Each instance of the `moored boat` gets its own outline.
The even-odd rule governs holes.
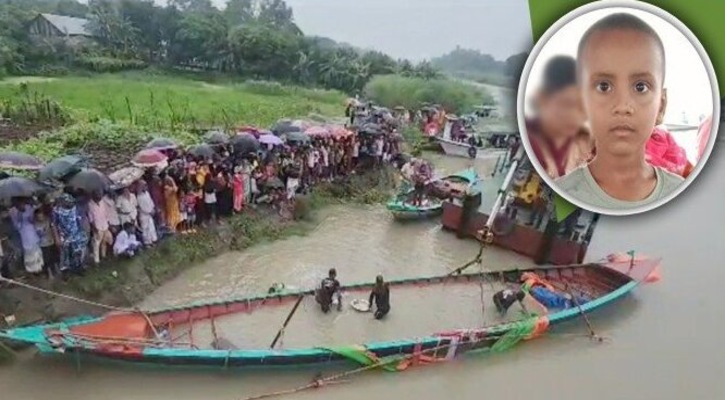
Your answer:
[[[443,201],[453,197],[459,197],[470,191],[479,181],[479,176],[474,168],[469,168],[450,175],[445,176],[435,180],[429,184],[429,189],[428,194],[420,205],[414,205],[409,201],[414,193],[414,188],[408,189],[397,195],[386,204],[386,208],[390,211],[396,220],[414,220],[425,219],[442,214],[443,210]]]
[[[44,353],[64,354],[73,357],[87,355],[121,361],[167,365],[235,367],[294,366],[348,361],[365,364],[385,363],[386,369],[401,370],[412,364],[410,356],[429,361],[446,361],[473,349],[502,350],[521,340],[531,339],[544,333],[549,327],[564,321],[578,318],[626,296],[641,283],[650,279],[660,260],[624,257],[618,259],[611,257],[599,263],[573,265],[564,267],[551,266],[543,268],[519,269],[392,280],[388,282],[392,291],[412,288],[418,291],[445,285],[468,285],[476,294],[482,280],[487,282],[485,286],[500,289],[539,280],[553,291],[579,299],[560,306],[549,306],[548,312],[497,323],[483,328],[460,329],[441,327],[444,331],[421,337],[373,342],[358,346],[341,346],[322,344],[312,347],[283,349],[218,347],[210,345],[206,348],[192,338],[191,330],[199,323],[210,321],[213,332],[215,323],[236,314],[259,313],[281,305],[298,304],[302,296],[311,297],[314,290],[291,291],[226,301],[191,305],[146,312],[134,311],[117,311],[98,317],[81,317],[52,324],[23,327],[0,331],[0,337],[37,346]],[[368,294],[374,283],[363,283],[342,287],[345,293]],[[181,339],[158,333],[163,330],[189,326],[188,337]]]

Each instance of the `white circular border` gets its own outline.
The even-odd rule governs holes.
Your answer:
[[[674,16],[660,8],[637,0],[600,0],[595,2],[578,7],[557,20],[539,39],[531,51],[524,66],[519,83],[517,98],[517,120],[522,143],[529,159],[537,172],[549,187],[566,200],[584,210],[608,216],[624,216],[644,213],[658,208],[674,199],[690,186],[700,173],[709,159],[716,141],[720,122],[721,102],[717,78],[710,58],[699,40],[687,26]],[[593,11],[615,7],[626,8],[647,12],[661,18],[673,26],[686,37],[697,52],[708,74],[711,84],[713,103],[712,125],[709,139],[705,150],[690,174],[679,187],[663,199],[640,207],[621,210],[602,209],[585,204],[556,187],[554,180],[548,174],[535,156],[528,138],[525,113],[526,89],[530,73],[534,63],[542,49],[555,34],[564,26],[575,19]]]

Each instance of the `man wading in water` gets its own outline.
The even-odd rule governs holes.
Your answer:
[[[389,285],[385,283],[382,275],[378,275],[376,278],[376,282],[369,296],[369,302],[371,309],[373,305],[373,300],[375,300],[376,310],[374,314],[375,319],[381,320],[390,310],[390,301]]]
[[[320,288],[316,292],[316,300],[320,305],[323,312],[325,313],[329,312],[335,298],[337,301],[337,308],[339,312],[342,308],[342,302],[340,290],[340,284],[336,277],[336,270],[333,268],[329,270],[328,277],[322,280]]]

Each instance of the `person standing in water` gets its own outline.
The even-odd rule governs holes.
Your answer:
[[[384,280],[382,275],[377,275],[375,285],[372,290],[369,297],[369,303],[372,310],[373,302],[374,300],[375,302],[376,309],[374,313],[374,318],[379,320],[389,313],[390,309],[390,298],[389,285]]]
[[[322,311],[326,313],[330,311],[331,306],[336,299],[337,301],[337,308],[339,312],[342,308],[342,304],[340,288],[340,284],[336,277],[336,268],[331,268],[328,273],[328,277],[322,280],[320,287],[316,292],[316,300],[321,307]]]

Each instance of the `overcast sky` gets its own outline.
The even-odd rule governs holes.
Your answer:
[[[416,61],[445,54],[459,45],[465,48],[476,49],[502,60],[513,54],[529,50],[532,45],[532,33],[527,0],[285,0],[293,9],[296,22],[306,34],[324,36],[359,47],[380,50],[394,57],[407,58]],[[227,0],[212,0],[218,7],[223,8]],[[165,0],[155,0],[160,4],[165,4]]]

